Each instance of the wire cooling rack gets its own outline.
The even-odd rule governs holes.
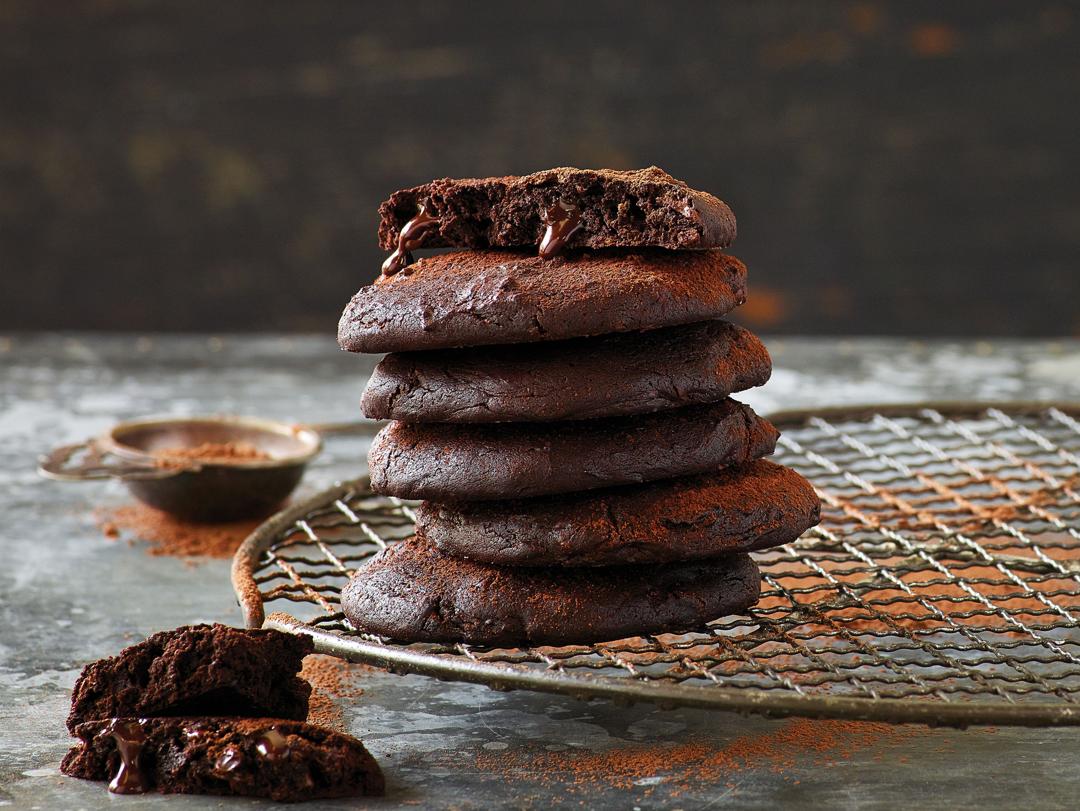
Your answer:
[[[468,645],[401,644],[353,631],[339,609],[340,589],[366,558],[412,532],[409,504],[373,495],[362,480],[335,487],[272,518],[247,539],[234,560],[233,579],[247,624],[312,635],[318,650],[397,671],[486,684],[497,689],[531,689],[575,695],[784,715],[855,718],[963,726],[970,724],[1063,725],[1080,724],[1080,411],[1080,406],[951,404],[781,413],[772,417],[782,433],[775,458],[811,479],[823,502],[822,523],[795,542],[756,556],[764,573],[762,599],[747,615],[724,617],[690,634],[646,636],[587,646],[491,649]],[[266,615],[264,606],[290,609]]]

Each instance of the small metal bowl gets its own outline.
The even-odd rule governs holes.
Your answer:
[[[84,442],[57,448],[39,461],[39,472],[52,479],[78,481],[114,478],[122,480],[138,500],[182,519],[200,522],[231,521],[268,514],[290,495],[301,479],[307,464],[322,450],[322,435],[312,428],[252,417],[151,418],[121,422],[103,435]],[[253,460],[223,460],[171,459],[163,466],[160,452],[166,449],[191,448],[208,443],[239,443],[249,443],[272,458]]]

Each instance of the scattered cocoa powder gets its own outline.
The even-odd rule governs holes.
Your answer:
[[[230,558],[240,544],[260,523],[260,519],[208,524],[187,522],[145,505],[135,503],[111,509],[95,511],[95,518],[104,535],[112,540],[126,535],[131,543],[139,539],[147,543],[146,553],[157,556]]]
[[[880,723],[797,719],[789,721],[770,733],[740,737],[718,750],[700,741],[672,745],[640,744],[599,752],[571,749],[556,752],[534,749],[479,752],[476,759],[477,769],[505,777],[509,781],[525,779],[542,785],[565,784],[582,789],[604,786],[627,789],[645,778],[664,777],[662,783],[675,796],[702,782],[723,782],[733,788],[736,774],[747,770],[766,769],[776,774],[787,775],[800,764],[822,766],[849,759],[856,753],[870,748],[897,743],[918,734],[917,728]]]
[[[224,443],[203,443],[197,446],[164,448],[153,451],[158,467],[167,467],[192,461],[225,462],[238,462],[261,461],[272,459],[271,455],[250,443],[240,441]]]
[[[345,732],[344,716],[338,699],[355,699],[363,695],[363,689],[356,684],[356,676],[361,667],[332,656],[314,654],[307,656],[304,660],[300,676],[311,684],[313,689],[310,699],[308,720],[313,723],[339,731]]]

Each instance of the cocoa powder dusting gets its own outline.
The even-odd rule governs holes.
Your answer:
[[[250,443],[240,441],[224,443],[203,443],[197,446],[164,448],[154,451],[156,463],[159,467],[167,467],[171,465],[195,461],[218,462],[246,462],[271,460],[271,455]]]
[[[243,540],[261,523],[260,519],[208,524],[188,522],[142,504],[135,503],[115,508],[95,510],[95,518],[104,535],[112,540],[126,536],[130,543],[139,540],[146,542],[145,552],[155,556],[230,558]]]
[[[318,654],[312,654],[304,658],[300,676],[312,685],[312,691],[309,702],[309,722],[341,732],[346,732],[343,712],[338,699],[355,699],[363,695],[363,689],[356,684],[356,677],[363,666],[353,664],[335,657]]]
[[[647,778],[662,777],[661,783],[674,797],[703,782],[721,783],[734,788],[739,772],[762,768],[776,774],[789,775],[800,765],[821,767],[849,759],[857,752],[899,742],[918,734],[917,728],[880,723],[799,719],[788,721],[773,732],[739,737],[719,750],[702,741],[671,745],[655,744],[633,745],[601,752],[573,749],[554,752],[543,750],[482,751],[476,757],[477,770],[498,774],[509,782],[524,779],[547,786],[569,782],[571,790],[605,786],[627,789]]]

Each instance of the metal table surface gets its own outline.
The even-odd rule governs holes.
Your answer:
[[[128,501],[119,484],[64,485],[39,479],[34,470],[36,456],[55,444],[78,441],[122,418],[155,413],[251,413],[299,421],[345,421],[357,418],[360,392],[374,361],[339,352],[328,337],[94,336],[45,335],[0,337],[0,805],[29,808],[257,807],[265,802],[201,797],[113,797],[101,785],[62,778],[57,763],[70,744],[64,725],[71,686],[83,665],[158,630],[201,621],[241,622],[230,588],[227,560],[191,562],[149,555],[101,536],[90,510]],[[1080,729],[902,729],[893,731],[702,712],[588,702],[542,694],[512,693],[364,670],[356,676],[364,694],[343,707],[350,731],[363,739],[385,768],[389,784],[386,800],[313,803],[306,807],[543,808],[967,808],[1072,808],[1080,791]],[[1080,399],[1080,341],[981,342],[782,338],[767,341],[777,366],[771,383],[742,397],[760,411],[848,403],[964,399]],[[367,440],[361,437],[333,437],[302,485],[305,493],[362,473]]]

